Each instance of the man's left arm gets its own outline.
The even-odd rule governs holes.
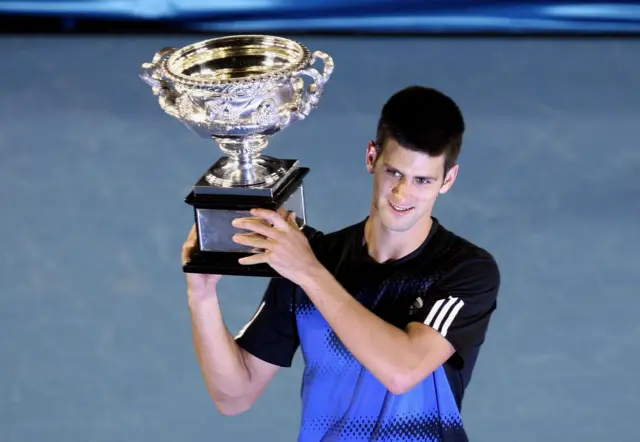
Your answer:
[[[276,212],[263,209],[254,209],[250,212],[255,218],[242,218],[234,220],[233,225],[250,232],[234,235],[234,241],[264,251],[240,259],[240,263],[247,265],[267,263],[282,276],[299,285],[321,313],[341,341],[356,358],[393,393],[398,394],[408,391],[456,354],[460,363],[464,363],[466,351],[483,340],[489,318],[494,309],[499,285],[499,274],[494,259],[485,252],[469,258],[439,280],[436,288],[438,296],[430,296],[423,304],[418,316],[403,330],[386,322],[367,309],[345,290],[315,256],[307,238],[294,223],[294,213],[284,218]],[[447,313],[439,308],[445,305],[454,308]],[[451,301],[461,301],[454,306]]]
[[[474,259],[462,264],[443,279],[436,289],[438,296],[420,300],[422,305],[404,330],[400,329],[380,318],[362,305],[338,283],[324,267],[316,266],[299,283],[346,348],[392,393],[401,394],[411,389],[453,356],[463,364],[466,351],[482,342],[492,313],[495,308],[500,279],[497,263],[489,256]]]

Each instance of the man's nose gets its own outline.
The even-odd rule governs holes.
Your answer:
[[[399,199],[401,201],[405,198],[408,192],[408,185],[407,181],[405,177],[402,177],[396,184],[393,189],[392,191],[395,197]]]

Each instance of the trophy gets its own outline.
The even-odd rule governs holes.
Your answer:
[[[151,87],[163,110],[201,136],[214,139],[224,155],[205,171],[186,198],[186,203],[193,207],[198,240],[197,249],[183,268],[184,272],[252,276],[279,276],[268,264],[242,265],[237,260],[255,252],[248,247],[234,243],[231,237],[240,230],[231,226],[232,219],[251,216],[249,211],[254,208],[265,208],[276,211],[295,211],[298,227],[304,231],[306,220],[303,181],[309,170],[294,159],[278,159],[262,154],[271,137],[296,121],[306,118],[318,104],[334,66],[332,58],[322,51],[311,52],[305,45],[282,37],[259,35],[234,35],[205,40],[180,48],[163,48],[156,53],[151,62],[142,64],[140,76]],[[313,65],[319,58],[324,64],[320,73]]]

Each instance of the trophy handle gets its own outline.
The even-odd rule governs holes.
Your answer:
[[[178,50],[173,47],[166,47],[156,52],[151,62],[146,62],[142,64],[139,76],[144,82],[151,86],[153,94],[158,97],[160,107],[168,114],[179,120],[182,120],[182,113],[178,101],[182,95],[173,88],[171,83],[165,79],[162,68],[162,62],[168,57]],[[188,128],[198,132],[198,128],[187,125]],[[189,103],[184,103],[188,106]]]
[[[317,69],[311,67],[300,72],[299,74],[303,74],[311,76],[314,80],[317,87],[313,89],[323,89],[324,85],[330,78],[334,69],[334,63],[332,57],[326,53],[322,51],[315,51],[312,55],[312,60],[310,64],[313,65],[317,59],[321,59],[324,65],[322,74],[318,73]],[[314,85],[313,84],[309,86],[310,93],[311,93],[311,89]]]
[[[314,64],[316,60],[321,59],[324,63],[322,74],[314,66],[298,71],[297,76],[306,76],[312,78],[312,83],[307,87],[306,94],[302,95],[296,108],[290,115],[291,121],[295,121],[304,119],[309,115],[313,108],[317,107],[320,99],[324,91],[324,86],[331,76],[334,69],[334,63],[332,57],[322,51],[315,51],[312,55],[312,60],[310,65]]]
[[[170,47],[166,47],[156,52],[151,62],[147,62],[142,64],[140,73],[139,74],[140,78],[151,87],[155,95],[160,95],[162,91],[168,88],[167,83],[163,80],[163,76],[159,71],[161,64],[160,62],[177,50],[177,48]]]

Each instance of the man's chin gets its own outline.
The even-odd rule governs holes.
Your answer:
[[[381,217],[382,223],[387,230],[395,232],[404,232],[410,230],[415,224],[413,216],[407,216],[400,218],[391,214],[387,212]]]

